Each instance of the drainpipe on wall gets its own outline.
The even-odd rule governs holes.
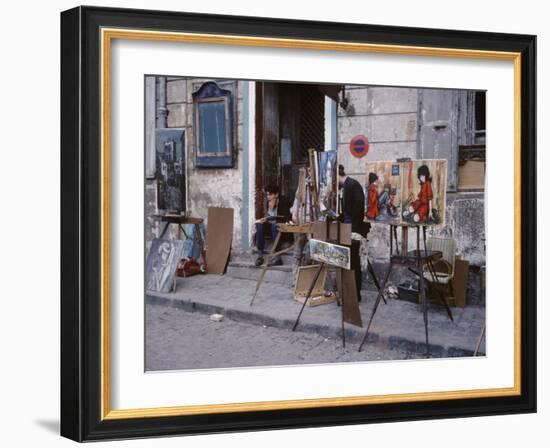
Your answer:
[[[156,118],[157,128],[167,128],[167,119],[168,111],[166,107],[166,77],[161,76],[157,78],[157,87],[158,101],[156,114]]]
[[[166,107],[166,77],[162,76],[158,76],[156,79],[156,96],[157,94],[156,103],[156,128],[167,128],[167,117],[168,111]],[[159,237],[160,233],[160,223],[161,222],[157,221],[156,236]],[[158,209],[158,193],[157,189],[155,189],[157,197],[156,198],[156,214],[160,213]],[[178,230],[179,233],[179,227]]]

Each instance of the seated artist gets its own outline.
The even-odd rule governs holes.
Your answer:
[[[273,245],[277,237],[278,232],[277,227],[277,223],[288,222],[290,218],[289,204],[285,197],[280,195],[278,186],[269,186],[266,188],[267,200],[264,206],[264,216],[256,221],[255,246],[256,252],[258,256],[255,262],[256,267],[264,263],[263,253],[265,246],[265,232],[267,231],[271,236]],[[270,261],[270,266],[283,265],[282,260],[280,256],[275,256]]]
[[[355,275],[358,302],[361,301],[361,294],[362,278],[360,254],[360,240],[367,237],[370,227],[370,223],[364,222],[365,210],[365,196],[361,184],[356,180],[346,175],[343,165],[339,165],[339,169],[338,173],[339,179],[339,186],[343,191],[342,203],[343,223],[351,223],[352,237],[352,241],[350,253],[350,268],[354,271]]]

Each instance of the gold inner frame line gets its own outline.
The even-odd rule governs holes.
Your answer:
[[[133,29],[101,28],[101,45],[101,207],[101,348],[101,407],[101,420],[193,415],[235,412],[293,409],[440,400],[511,396],[521,394],[521,318],[521,239],[521,184],[519,174],[521,170],[521,53],[450,48],[426,47],[313,40],[273,38],[153,31]],[[289,400],[203,405],[195,405],[133,409],[111,409],[110,322],[110,121],[110,51],[112,39],[177,42],[222,45],[254,46],[279,48],[390,54],[419,56],[465,58],[514,61],[514,185],[515,189],[514,206],[515,215],[514,230],[514,387],[500,388],[362,396]]]

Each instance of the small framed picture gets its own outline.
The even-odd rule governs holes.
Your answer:
[[[79,7],[61,13],[62,329],[61,435],[80,441],[453,417],[536,412],[536,265],[535,36],[150,11]]]

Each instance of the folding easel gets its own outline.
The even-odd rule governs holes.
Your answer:
[[[340,306],[341,310],[342,342],[344,348],[346,343],[345,336],[345,331],[346,313],[344,291],[345,288],[342,268],[336,268],[336,274],[338,278],[337,283],[338,302]],[[334,218],[327,217],[326,222],[326,236],[323,240],[336,244],[341,244],[342,240],[341,223]],[[314,287],[323,269],[328,264],[323,262],[318,264],[318,267],[311,283],[309,287],[303,303],[292,329],[295,332],[302,314],[311,296]],[[362,326],[362,324],[357,302],[357,317],[355,318],[355,322],[349,322],[355,325]],[[331,238],[331,224],[336,222],[336,238]],[[355,283],[353,286],[353,290],[355,290]]]
[[[372,322],[380,301],[383,296],[383,292],[394,265],[405,265],[414,273],[419,277],[419,291],[422,307],[425,331],[426,348],[427,356],[430,356],[429,346],[428,323],[428,317],[427,313],[428,301],[425,290],[423,269],[426,265],[430,274],[436,282],[437,276],[433,263],[442,257],[442,251],[428,251],[426,241],[426,226],[416,226],[416,250],[408,251],[408,226],[402,226],[402,253],[393,254],[393,238],[395,237],[397,247],[396,226],[390,224],[390,263],[381,285],[369,320],[365,334],[359,347],[360,352],[367,339]],[[449,317],[452,321],[453,317],[446,298],[443,301]],[[424,250],[422,251],[420,247],[420,227],[422,227]],[[414,266],[416,270],[412,269]]]
[[[277,224],[278,233],[269,253],[266,258],[266,261],[256,285],[250,304],[252,306],[257,295],[266,273],[269,268],[269,264],[273,257],[287,253],[294,249],[297,244],[296,237],[291,246],[276,252],[276,249],[280,241],[282,234],[304,234],[309,237],[313,233],[311,223],[316,215],[316,209],[314,203],[315,190],[311,183],[304,178],[299,181],[299,188],[302,192],[298,194],[299,197],[300,209],[304,217],[304,222],[307,214],[307,209],[309,204],[309,223],[299,223],[294,224],[286,223]],[[302,256],[299,264],[302,265]]]

